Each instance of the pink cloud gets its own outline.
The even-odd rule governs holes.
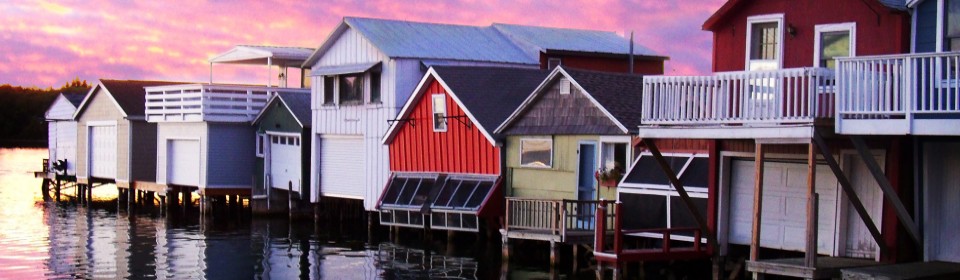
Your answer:
[[[0,83],[43,86],[59,85],[76,77],[89,80],[100,78],[207,81],[209,73],[207,59],[238,44],[252,44],[317,47],[345,15],[457,24],[486,25],[494,22],[614,31],[622,34],[634,30],[638,43],[672,58],[666,64],[667,74],[707,73],[710,67],[711,33],[700,30],[700,25],[725,0],[559,1],[481,1],[473,0],[429,2],[407,2],[383,0],[359,1],[334,0],[321,3],[279,1],[185,1],[174,3],[163,1],[132,2],[116,0],[66,1],[56,4],[29,1],[0,1],[0,40]],[[262,83],[267,77],[263,67],[216,66],[215,80],[227,82]]]

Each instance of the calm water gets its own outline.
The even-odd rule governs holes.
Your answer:
[[[290,222],[285,219],[264,219],[239,216],[202,219],[194,214],[182,215],[178,213],[162,216],[158,209],[118,210],[115,187],[111,185],[95,188],[95,202],[88,206],[67,202],[44,202],[40,190],[41,181],[32,175],[46,154],[45,149],[0,149],[0,279],[84,278],[89,279],[140,278],[175,279],[306,279],[417,279],[434,278],[457,279],[493,279],[568,278],[566,273],[550,273],[542,258],[519,258],[505,270],[501,265],[499,244],[478,242],[470,236],[461,236],[454,242],[415,243],[399,245],[380,241],[384,234],[368,235],[365,231],[337,226],[315,227],[311,221]],[[573,278],[590,278],[593,274],[587,270]]]

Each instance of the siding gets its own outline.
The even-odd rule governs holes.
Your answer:
[[[605,114],[575,85],[571,85],[571,92],[567,95],[560,95],[559,79],[555,79],[543,94],[537,97],[532,104],[527,106],[526,110],[518,116],[508,128],[504,130],[504,134],[511,135],[552,134],[561,134],[572,135],[577,134],[622,135],[623,131]]]
[[[76,109],[74,105],[61,94],[54,101],[50,107],[45,113],[45,119],[49,121],[50,120],[72,120]]]
[[[556,54],[550,54],[540,53],[540,64],[543,69],[547,69],[550,58],[557,58],[561,59],[561,64],[565,67],[588,70],[611,72],[629,73],[629,58],[625,55],[622,57],[595,57],[578,55]],[[650,59],[634,58],[634,73],[649,75],[660,75],[664,74],[664,61],[657,59]]]
[[[160,184],[167,184],[167,144],[169,139],[186,139],[199,140],[201,148],[200,155],[201,159],[207,159],[207,152],[206,145],[209,141],[207,135],[207,123],[198,122],[196,123],[181,123],[163,122],[157,124],[157,166],[156,181]],[[208,160],[201,160],[200,165],[200,186],[196,187],[204,188],[207,184],[207,178],[202,174],[206,174],[208,169]]]
[[[257,133],[265,133],[266,131],[279,132],[296,133],[301,134],[301,152],[304,158],[301,160],[301,164],[304,168],[301,174],[303,175],[301,186],[309,186],[309,179],[310,175],[309,168],[310,141],[309,132],[302,129],[288,109],[279,102],[273,102],[258,122],[254,127]],[[256,157],[254,163],[253,171],[254,177],[254,186],[258,189],[264,189],[265,165],[266,157]],[[269,138],[265,144],[269,146]],[[251,155],[256,155],[254,151]],[[309,188],[303,188],[304,191]]]
[[[131,162],[132,175],[134,181],[156,182],[157,158],[157,124],[153,123],[139,122],[132,122],[132,129],[133,133],[132,137]]]
[[[246,123],[233,124],[217,123],[208,123],[207,130],[209,142],[201,143],[201,147],[207,149],[206,158],[208,169],[206,173],[207,181],[207,188],[216,188],[220,187],[231,188],[250,188],[253,181],[254,172],[253,168],[254,162],[255,145],[254,128]]]
[[[578,158],[578,146],[580,141],[594,141],[599,143],[599,136],[585,135],[566,135],[562,136],[552,136],[553,142],[553,166],[549,168],[533,168],[520,166],[520,140],[528,136],[509,136],[506,143],[507,177],[506,196],[543,199],[576,199]],[[612,200],[617,198],[615,188],[598,187],[601,198]],[[547,135],[529,137],[552,137]]]
[[[475,124],[465,118],[461,120],[469,123],[473,126],[469,128],[454,119],[449,119],[447,132],[434,132],[432,122],[432,94],[443,93],[446,99],[447,116],[466,116],[464,112],[438,82],[433,81],[428,87],[424,95],[413,108],[409,118],[416,120],[412,122],[403,122],[393,142],[389,144],[390,160],[390,171],[421,172],[462,173],[499,175],[500,171],[500,153],[499,148],[490,143]]]
[[[915,27],[916,31],[914,40],[915,40],[915,53],[933,52],[937,51],[937,47],[936,43],[937,39],[937,23],[938,9],[937,5],[938,1],[932,0],[928,0],[920,3],[916,8],[915,14],[916,22]]]
[[[51,168],[53,163],[57,160],[67,159],[67,175],[76,175],[77,157],[77,151],[76,147],[77,137],[77,122],[73,121],[57,121],[48,123],[48,149]]]
[[[98,88],[90,99],[86,105],[86,109],[78,116],[77,143],[77,170],[78,178],[88,178],[87,167],[87,144],[88,131],[87,126],[88,122],[109,121],[115,121],[117,124],[117,181],[128,182],[129,174],[130,132],[129,121],[124,118],[119,108],[103,90]]]

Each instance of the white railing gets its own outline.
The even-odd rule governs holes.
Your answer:
[[[652,76],[644,77],[643,94],[642,125],[683,125],[692,126],[703,125],[786,124],[811,123],[818,118],[833,118],[834,71],[824,68],[793,68],[771,71],[718,72],[710,76]]]
[[[839,58],[837,74],[838,84],[838,118],[865,119],[910,119],[922,114],[934,119],[939,115],[960,113],[960,53],[930,53],[928,54],[908,54],[843,58]]]
[[[187,84],[181,85],[146,87],[146,117],[148,122],[204,121],[239,122],[248,122],[253,120],[269,99],[278,92],[299,92],[308,94],[310,89],[288,88],[274,88],[259,86],[247,86],[204,84]]]

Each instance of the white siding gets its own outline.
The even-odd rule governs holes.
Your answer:
[[[62,95],[59,95],[54,101],[45,113],[45,119],[49,121],[52,120],[72,120],[75,112],[76,108],[73,104]]]
[[[76,153],[77,131],[77,122],[73,121],[59,121],[57,122],[52,122],[48,125],[51,127],[50,136],[52,142],[50,142],[50,159],[51,163],[55,160],[60,160],[65,159],[67,162],[67,175],[76,175],[76,162],[77,158]]]

